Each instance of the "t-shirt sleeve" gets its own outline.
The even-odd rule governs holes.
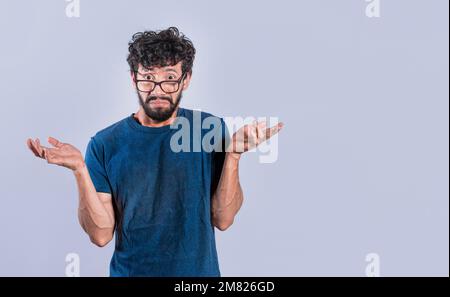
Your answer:
[[[104,150],[103,145],[96,140],[92,136],[87,146],[85,157],[85,162],[92,180],[97,192],[112,193],[110,183],[108,179],[105,167]]]
[[[225,158],[226,151],[225,150],[230,138],[229,132],[225,122],[221,117],[221,127],[222,131],[221,136],[221,145],[212,151],[212,166],[211,164],[212,169],[211,192],[211,198],[216,191],[221,175]]]

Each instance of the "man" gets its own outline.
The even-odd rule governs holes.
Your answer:
[[[110,276],[220,276],[215,240],[214,226],[223,231],[230,227],[243,202],[243,193],[239,182],[238,167],[242,152],[249,150],[279,131],[281,124],[267,129],[263,123],[254,123],[243,127],[229,139],[223,120],[205,112],[198,112],[202,121],[208,118],[219,120],[221,137],[212,150],[201,147],[200,151],[193,150],[192,138],[195,128],[195,112],[179,106],[183,91],[187,89],[191,79],[195,50],[192,42],[176,29],[172,27],[158,32],[150,31],[136,33],[129,44],[128,62],[132,81],[138,95],[140,107],[137,112],[96,133],[89,141],[84,160],[78,148],[49,136],[48,141],[53,147],[45,147],[37,140],[28,139],[27,144],[36,156],[45,159],[48,163],[67,167],[74,172],[79,192],[79,220],[82,227],[95,245],[102,247],[112,240],[115,232],[115,249],[110,265]],[[188,133],[190,143],[187,150],[174,150],[174,137],[181,117],[191,124]],[[202,138],[209,131],[200,128]]]

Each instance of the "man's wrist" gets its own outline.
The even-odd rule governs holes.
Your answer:
[[[87,168],[85,163],[83,159],[83,162],[76,166],[74,170],[73,171],[74,174],[76,175],[83,174],[81,173],[87,169]]]
[[[239,161],[241,157],[241,153],[229,152],[226,153],[226,158],[233,159],[231,160]]]

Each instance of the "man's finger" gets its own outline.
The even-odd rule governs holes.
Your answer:
[[[266,127],[266,121],[262,121],[257,124],[257,129],[258,143],[260,143],[264,141],[265,140],[265,136],[264,132]]]
[[[248,141],[249,145],[257,145],[258,143],[258,139],[257,122],[256,120],[250,125],[249,126]]]
[[[38,138],[37,137],[36,142],[38,149],[38,151],[41,157],[45,159],[46,159],[46,154],[48,150],[52,150],[50,148],[43,146],[40,145],[40,142]]]
[[[48,136],[48,142],[55,147],[59,148],[60,147],[64,144],[62,143],[56,139],[50,136],[49,138]]]
[[[284,124],[281,122],[277,124],[270,128],[266,129],[266,134],[265,132],[266,138],[267,139],[268,139],[279,132],[283,126]]]
[[[41,147],[39,138],[35,138],[37,139],[35,141],[38,152],[41,157],[45,158],[44,155],[44,149]]]
[[[35,147],[33,140],[29,138],[28,140],[27,138],[27,145],[28,147],[33,153],[36,157],[40,157],[40,156],[36,148]]]
[[[39,143],[38,143],[37,139],[34,141],[32,141],[33,145],[34,148],[38,155],[38,157],[43,158],[44,158],[42,154],[42,148],[41,148]]]

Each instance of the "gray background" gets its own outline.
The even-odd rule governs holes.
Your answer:
[[[113,243],[102,249],[91,244],[77,222],[77,190],[73,174],[68,170],[35,158],[26,147],[26,137],[39,137],[45,143],[50,135],[75,145],[84,153],[89,138],[97,131],[137,110],[138,104],[127,71],[127,44],[133,33],[146,29],[161,29],[174,25],[192,39],[197,51],[191,88],[185,92],[182,107],[201,109],[220,116],[277,116],[286,124],[279,137],[279,158],[274,164],[260,164],[254,152],[243,157],[240,170],[245,202],[232,227],[224,232],[216,231],[221,271],[224,276],[365,276],[365,255],[374,252],[380,255],[382,276],[449,275],[449,248],[448,27],[448,1],[381,0],[381,18],[368,18],[365,14],[366,1],[361,0],[253,1],[131,1],[81,0],[81,18],[68,18],[65,14],[66,1],[60,0],[35,1],[1,0],[0,7],[1,154],[0,188],[1,212],[0,276],[65,276],[66,253],[74,252],[80,255],[82,276],[107,276]]]

